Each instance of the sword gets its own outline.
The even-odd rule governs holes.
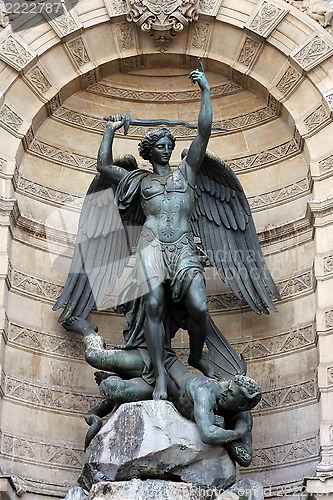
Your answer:
[[[192,129],[197,129],[199,125],[189,123],[189,122],[182,120],[155,119],[148,119],[132,118],[130,114],[130,110],[127,110],[125,115],[124,122],[124,134],[127,136],[130,125],[148,127],[153,127],[162,125],[166,125],[170,127],[180,125]],[[224,131],[228,131],[229,129],[216,125],[212,126],[212,130]],[[103,118],[107,121],[110,120],[110,115]]]

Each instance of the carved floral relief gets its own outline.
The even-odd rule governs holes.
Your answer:
[[[147,33],[155,40],[158,50],[162,52],[168,49],[170,41],[192,21],[198,19],[199,0],[126,0],[128,8],[127,20],[130,22],[135,22],[143,31]]]

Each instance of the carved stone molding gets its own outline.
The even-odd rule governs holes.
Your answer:
[[[90,58],[84,41],[82,37],[78,37],[70,41],[65,44],[68,50],[68,52],[75,65],[79,68],[90,62]]]
[[[270,149],[247,156],[234,159],[226,159],[226,161],[232,168],[236,172],[246,172],[277,163],[300,154],[301,150],[301,146],[295,136],[293,139]],[[31,153],[54,162],[85,171],[95,171],[96,167],[96,159],[84,156],[79,154],[64,150],[57,146],[50,145],[35,138],[29,148],[29,153]],[[184,127],[169,127],[176,137],[182,136]],[[137,131],[135,126],[132,134],[142,136],[142,134]],[[147,128],[144,130],[147,132]]]
[[[17,137],[21,137],[18,132],[18,131],[23,123],[23,119],[7,104],[3,103],[0,109],[0,124],[14,135]]]
[[[135,36],[134,31],[132,26],[125,22],[116,25],[116,34],[119,45],[121,50],[127,50],[134,49],[135,45]]]
[[[77,169],[96,172],[96,158],[91,158],[78,154],[69,151],[63,150],[61,148],[47,144],[37,139],[35,139],[30,146],[29,151],[31,153],[54,162],[66,165]]]
[[[36,58],[36,54],[18,35],[9,33],[5,38],[0,40],[0,59],[2,60],[18,71],[22,70],[26,66],[32,61]]]
[[[40,278],[18,270],[11,267],[8,274],[9,284],[10,289],[18,293],[44,301],[54,303],[62,291],[62,285],[53,283],[45,279]],[[282,281],[278,282],[278,286],[282,300],[289,300],[298,296],[306,295],[313,292],[315,279],[313,275],[313,270],[311,269],[297,276],[286,279]],[[218,294],[207,297],[207,304],[210,311],[229,311],[244,307],[247,307],[246,303],[239,300],[231,293]]]
[[[52,9],[42,9],[41,13],[49,23],[60,38],[65,36],[78,30],[82,24],[78,22],[78,19],[73,16],[73,9],[69,10],[65,3],[66,2],[52,4]]]
[[[209,39],[210,26],[208,23],[198,22],[193,26],[192,37],[192,46],[197,49],[199,49],[203,51],[207,50]]]
[[[248,68],[251,68],[254,64],[259,56],[260,53],[263,46],[260,42],[249,37],[246,37],[243,44],[238,57],[238,62],[242,64]]]
[[[67,335],[55,334],[38,330],[34,330],[25,326],[19,325],[11,322],[8,327],[8,344],[13,346],[18,349],[26,350],[35,353],[46,354],[52,357],[58,357],[64,359],[79,359],[83,361],[84,357],[84,346],[82,341],[74,338]]]
[[[200,14],[204,14],[210,16],[216,17],[217,14],[222,3],[222,0],[199,0],[199,12]]]
[[[333,155],[331,155],[319,161],[319,172],[325,174],[329,172],[333,171]]]
[[[254,197],[249,197],[248,200],[252,211],[254,212],[263,208],[267,208],[271,206],[275,206],[310,194],[310,182],[309,178],[304,178],[294,183],[276,190],[266,193],[261,194]]]
[[[329,197],[322,200],[310,200],[308,203],[311,213],[315,219],[316,226],[326,225],[326,220],[327,216],[331,216],[333,212],[333,197]]]
[[[52,468],[77,471],[81,469],[82,465],[83,453],[82,448],[76,445],[67,442],[61,443],[52,443],[41,440],[34,440],[27,437],[12,434],[3,430],[1,432],[1,451],[3,458],[16,461],[22,461],[27,463],[34,464],[47,468]]]
[[[312,268],[297,276],[286,279],[277,283],[279,291],[281,296],[281,300],[288,300],[293,299],[298,296],[308,295],[314,291],[315,280]],[[210,311],[220,311],[220,312],[236,310],[242,308],[248,308],[246,302],[238,299],[231,293],[226,293],[224,294],[217,294],[207,297],[207,304]]]
[[[10,287],[18,293],[45,301],[54,303],[60,294],[62,290],[62,285],[58,285],[41,278],[33,276],[15,269],[11,269],[9,273],[9,279]]]
[[[265,38],[266,38],[275,30],[278,25],[286,15],[288,13],[288,9],[284,9],[279,5],[273,3],[270,1],[264,0],[259,3],[255,12],[252,16],[247,26],[248,29]]]
[[[326,368],[327,382],[327,386],[332,386],[333,384],[333,366],[330,366]]]
[[[308,71],[316,66],[328,58],[333,54],[333,44],[318,34],[314,34],[302,45],[293,50],[290,55],[292,59],[296,61],[303,70]]]
[[[68,255],[69,248],[73,246],[75,239],[75,234],[67,232],[62,229],[55,228],[33,220],[21,214],[15,200],[10,200],[2,204],[0,199],[0,215],[7,218],[10,217],[12,230],[16,241],[26,241],[25,235],[27,234],[33,238],[38,240],[38,248],[43,241],[49,248],[51,243],[57,245],[57,253],[59,245],[64,255]],[[310,224],[308,218],[303,218],[288,222],[280,226],[268,227],[263,231],[258,234],[259,240],[262,247],[266,247],[272,243],[285,241],[284,248],[293,248],[295,245],[295,238],[298,241],[312,241],[313,228]]]
[[[279,283],[279,291],[281,296],[281,300],[287,299],[305,294],[308,294],[314,291],[315,283],[315,279],[313,269],[310,269],[300,274],[292,277]]]
[[[111,98],[139,102],[179,102],[200,100],[201,92],[195,89],[191,90],[175,91],[156,91],[128,89],[122,87],[118,87],[106,81],[100,81],[89,86],[86,90],[94,94]],[[218,85],[211,86],[211,94],[212,98],[216,98],[228,95],[231,95],[243,90],[242,86],[234,82],[229,81]]]
[[[267,106],[249,113],[235,117],[227,118],[220,121],[216,121],[212,124],[226,127],[230,132],[232,131],[248,129],[273,120],[279,115],[280,106],[274,106],[274,100],[271,98]],[[87,115],[71,109],[63,105],[55,110],[52,115],[56,119],[70,124],[77,127],[81,127],[102,134],[105,129],[105,121],[97,117]],[[128,136],[142,138],[150,128],[137,126],[130,126]],[[173,134],[177,137],[189,137],[194,135],[195,131],[181,127],[168,127],[172,128]],[[124,132],[119,132],[120,137]],[[214,135],[219,132],[213,132]]]
[[[299,154],[303,145],[299,143],[299,142],[295,136],[294,138],[270,149],[251,155],[234,159],[230,159],[226,160],[235,172],[246,172],[264,167],[264,166],[277,163],[287,158],[291,158]]]
[[[61,106],[62,102],[61,96],[60,93],[58,93],[52,97],[49,102],[49,107],[51,114],[53,113]]]
[[[30,196],[37,199],[43,200],[52,205],[65,207],[77,211],[82,208],[83,196],[75,195],[51,188],[31,180],[25,178],[16,171],[13,178],[17,191],[22,193],[26,196]],[[288,202],[306,195],[310,193],[310,186],[309,179],[305,178],[295,183],[267,193],[263,193],[254,197],[249,197],[248,200],[252,211],[254,212],[274,206],[277,206],[288,201]]]
[[[34,182],[19,175],[17,170],[14,175],[14,179],[15,185],[18,191],[23,193],[28,196],[38,199],[45,200],[49,204],[56,206],[65,206],[69,208],[73,208],[79,210],[81,209],[83,201],[83,197],[64,192],[51,188],[39,183]]]
[[[323,260],[323,268],[324,274],[332,274],[333,272],[333,255],[331,254],[327,255],[326,255]]]
[[[317,436],[313,437],[295,439],[295,442],[282,444],[275,443],[272,446],[259,449],[254,448],[253,460],[249,470],[265,470],[281,466],[289,466],[293,464],[301,463],[314,460],[319,457],[319,445]]]
[[[325,312],[325,328],[328,329],[329,329],[333,328],[333,310],[330,310]]]
[[[317,402],[318,392],[316,380],[313,379],[308,381],[296,382],[294,384],[284,387],[280,387],[269,390],[263,391],[261,401],[253,411],[253,414],[265,412],[277,412],[285,411],[293,407],[299,408],[302,405],[309,405]]]
[[[25,77],[33,88],[37,91],[38,94],[45,94],[51,87],[51,85],[47,77],[42,69],[39,65],[34,65],[25,75]]]
[[[113,17],[122,15],[126,15],[128,12],[127,1],[125,0],[105,0],[105,4],[110,17]]]
[[[20,404],[49,411],[65,414],[78,414],[82,416],[91,408],[97,405],[101,398],[100,396],[75,391],[61,387],[38,384],[32,381],[25,380],[21,380],[15,377],[9,376],[5,376],[5,399],[14,401]],[[96,386],[96,395],[98,391]]]
[[[289,65],[276,85],[277,90],[278,90],[286,97],[299,85],[303,78],[302,74],[297,70],[293,66]]]
[[[127,6],[128,8],[127,21],[136,23],[142,31],[148,34],[155,40],[158,50],[162,52],[167,50],[171,40],[191,22],[198,19],[199,0],[142,0],[138,2],[127,0]]]
[[[81,80],[81,87],[84,89],[86,89],[91,86],[97,83],[98,79],[97,77],[97,73],[96,69],[94,69],[82,75]]]
[[[249,360],[252,363],[258,361],[262,361],[268,358],[280,357],[296,351],[315,348],[316,342],[316,333],[314,325],[312,324],[299,327],[287,332],[284,332],[257,339],[249,338],[235,339],[232,343],[238,353],[243,355],[245,359]]]
[[[333,90],[329,90],[331,91],[325,93],[324,96],[324,102],[328,104],[326,105],[330,108],[329,109],[331,113],[333,110]]]
[[[311,136],[331,121],[331,117],[327,112],[324,105],[321,104],[304,119],[304,124],[307,130],[307,135]]]
[[[8,161],[4,158],[0,157],[0,172],[4,172],[6,168],[7,162]]]

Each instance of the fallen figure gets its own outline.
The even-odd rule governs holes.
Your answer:
[[[192,373],[178,358],[173,350],[166,348],[165,363],[168,380],[168,390],[169,398],[182,416],[196,423],[202,440],[205,444],[221,445],[225,447],[231,459],[244,467],[250,466],[252,458],[252,417],[250,412],[261,400],[261,389],[255,381],[245,375],[237,374],[228,380],[216,380],[200,374]],[[101,394],[105,399],[87,413],[86,420],[90,427],[86,437],[85,449],[102,426],[102,418],[109,414],[116,407],[123,403],[153,399],[154,383],[149,383],[142,377],[147,365],[147,352],[144,348],[122,349],[106,349],[105,341],[98,333],[96,326],[81,318],[73,317],[63,324],[65,329],[83,335],[86,361],[92,366],[104,372],[96,372],[95,377]]]

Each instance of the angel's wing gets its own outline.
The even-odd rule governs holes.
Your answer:
[[[60,323],[64,322],[72,316],[79,316],[86,319],[93,308],[98,308],[104,301],[106,292],[112,291],[118,279],[124,270],[132,253],[132,249],[141,230],[142,218],[140,211],[140,204],[132,204],[131,211],[126,214],[125,221],[120,214],[115,199],[115,192],[116,186],[105,176],[97,174],[91,183],[84,200],[79,220],[78,229],[73,256],[68,276],[62,292],[52,309],[57,310],[63,306],[66,306],[59,318]],[[126,163],[119,161],[118,165],[126,167]]]
[[[211,262],[217,269],[222,280],[227,282],[234,294],[241,300],[245,300],[252,310],[258,314],[268,314],[269,310],[277,311],[271,297],[280,298],[278,291],[265,262],[260,246],[250,208],[241,184],[232,169],[219,158],[211,153],[207,153],[198,176],[195,197],[195,209],[192,219],[192,225],[195,235],[200,237],[203,247]]]

